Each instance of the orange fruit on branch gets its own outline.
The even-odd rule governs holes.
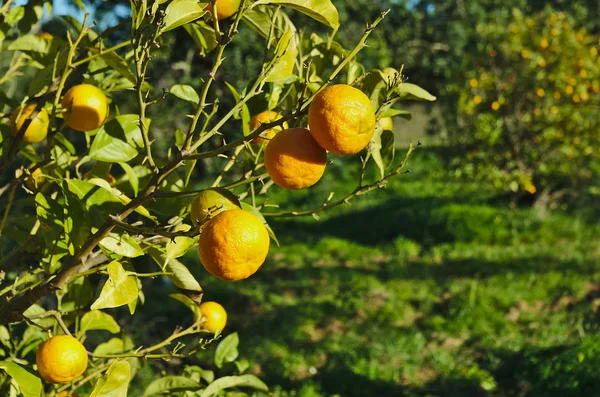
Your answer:
[[[94,130],[102,126],[107,118],[109,110],[108,102],[104,93],[98,88],[89,84],[81,84],[73,87],[64,95],[62,102],[62,106],[65,120],[68,126],[77,131],[85,132]]]
[[[327,160],[327,152],[317,142],[309,130],[301,128],[296,128],[283,131],[277,134],[265,148],[264,162],[267,172],[275,184],[285,189],[296,190],[307,188],[318,182],[324,174]]]
[[[227,321],[227,314],[223,306],[216,302],[205,302],[200,305],[200,311],[202,315],[206,319],[203,324],[204,328],[213,333],[220,332],[225,328]]]
[[[218,20],[223,20],[228,18],[234,15],[238,11],[241,1],[242,0],[214,0],[216,4],[217,12],[217,16]],[[213,5],[213,1],[212,1],[206,6],[205,10],[212,14]]]
[[[375,111],[369,97],[356,88],[341,84],[326,88],[316,96],[309,109],[308,120],[311,133],[320,146],[329,151],[341,155],[349,155],[358,153],[365,148],[373,137],[376,126],[376,120]]]
[[[40,142],[46,138],[49,126],[49,116],[45,108],[41,108],[36,115],[31,121],[24,134],[22,140],[27,143],[31,144]],[[26,105],[21,112],[22,107],[20,106],[15,109],[12,114],[10,120],[10,125],[14,135],[17,135],[24,125],[26,121],[35,110],[37,105],[32,103]]]
[[[221,213],[207,222],[203,228],[199,240],[199,251],[201,262],[207,271],[219,279],[226,281],[237,281],[248,278],[256,272],[264,262],[268,253],[270,244],[269,235],[261,220],[250,213],[239,209],[232,209]]]
[[[237,197],[227,189],[217,187],[204,190],[197,195],[192,205],[190,216],[194,226],[202,225],[206,220],[219,214],[224,211],[234,209],[240,209],[241,206]]]
[[[250,122],[250,130],[252,131],[259,127],[262,124],[266,124],[271,123],[278,120],[282,118],[282,115],[274,111],[265,111],[253,117]],[[272,128],[264,131],[260,135],[260,136],[252,140],[252,143],[257,144],[261,144],[263,143],[268,144],[271,139],[279,132],[289,128],[288,122],[284,122],[281,126]]]
[[[58,335],[50,338],[39,346],[36,356],[36,362],[39,374],[47,381],[53,383],[68,383],[82,375],[86,370],[88,363],[88,356],[85,347],[74,337],[67,335]]]

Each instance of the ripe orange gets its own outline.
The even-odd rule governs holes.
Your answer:
[[[62,103],[63,111],[65,120],[68,126],[75,130],[84,132],[94,130],[103,125],[108,115],[109,109],[107,99],[101,89],[89,84],[81,84],[73,87],[68,91],[63,98]]]
[[[382,129],[385,130],[393,131],[393,119],[390,117],[384,117],[378,121],[379,124]]]
[[[232,209],[221,213],[207,222],[202,229],[199,241],[199,252],[201,261],[206,270],[217,278],[226,281],[237,281],[248,278],[256,272],[264,262],[268,253],[270,244],[268,232],[262,222],[255,216],[248,212],[238,209]]]
[[[237,12],[239,8],[241,0],[213,0],[216,2],[217,10],[217,16],[218,20],[221,20],[229,18]],[[212,1],[206,6],[205,10],[212,14]]]
[[[41,108],[33,120],[32,120],[24,134],[22,140],[27,143],[31,144],[41,142],[47,136],[49,125],[49,116],[45,108]],[[14,135],[17,135],[29,116],[33,113],[36,108],[36,104],[27,104],[21,113],[21,106],[17,107],[13,112],[10,119],[10,125]]]
[[[367,146],[373,136],[376,125],[375,111],[369,98],[361,91],[348,85],[339,84],[326,88],[316,96],[309,109],[308,120],[311,133],[320,146],[333,153],[344,155],[351,155],[359,152]]]
[[[190,216],[194,226],[202,225],[208,218],[212,218],[224,211],[228,210],[242,208],[237,197],[227,189],[217,187],[204,190],[197,195],[192,205]]]
[[[282,115],[276,112],[272,111],[265,111],[255,116],[254,116],[250,122],[250,130],[254,130],[264,123],[270,123],[277,120],[281,119]],[[269,143],[269,140],[273,138],[277,133],[281,131],[289,128],[288,122],[284,122],[281,126],[266,130],[261,133],[259,137],[251,141],[255,144],[260,144],[265,143],[265,145]]]
[[[216,333],[217,331],[221,331],[225,328],[227,321],[227,314],[223,306],[216,302],[205,302],[200,305],[200,311],[202,315],[206,320],[203,324],[204,328],[213,333]]]
[[[47,381],[53,383],[68,383],[80,376],[86,370],[88,363],[88,356],[85,348],[78,340],[71,336],[67,335],[55,336],[42,343],[39,347],[36,356],[36,361],[39,374]]]
[[[285,189],[292,190],[297,190],[309,187],[313,185],[319,181],[323,175],[326,166],[327,158],[327,153],[315,140],[308,129],[298,128],[284,130],[275,136],[265,150],[264,161],[267,172],[275,184]]]
[[[494,101],[491,105],[491,108],[495,111],[499,110],[500,108],[500,103],[498,101]]]
[[[483,100],[483,98],[481,96],[477,95],[473,98],[474,103],[477,105],[481,104]]]
[[[43,172],[41,168],[37,168],[27,177],[26,182],[27,187],[31,190],[33,190],[37,187],[39,187],[43,184],[44,180]],[[32,164],[32,167],[36,165]]]

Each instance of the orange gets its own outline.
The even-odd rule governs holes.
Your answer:
[[[500,103],[498,101],[494,101],[491,105],[491,108],[495,111],[499,110],[500,108]]]
[[[542,88],[538,88],[536,91],[536,95],[539,97],[544,97],[545,95],[545,90]]]
[[[49,125],[49,116],[45,108],[41,108],[35,117],[31,122],[24,133],[22,140],[27,143],[31,144],[41,142],[47,136]],[[36,108],[36,104],[27,104],[21,113],[21,106],[17,107],[13,112],[10,119],[10,125],[14,135],[17,135],[29,116],[33,113]]]
[[[221,20],[229,18],[237,12],[239,8],[241,0],[213,0],[216,2],[217,12],[217,16],[218,20]],[[212,1],[206,6],[205,10],[212,14]]]
[[[393,119],[390,117],[385,117],[381,119],[380,118],[379,123],[380,127],[384,130],[394,131],[393,130]]]
[[[270,244],[268,232],[262,222],[255,215],[237,208],[220,213],[205,224],[200,235],[199,244],[199,252],[201,261],[206,270],[217,278],[226,281],[237,281],[248,278],[256,272],[264,262],[268,253]]]
[[[474,103],[477,105],[482,103],[483,99],[481,96],[477,95],[473,98]]]
[[[84,132],[94,130],[102,126],[108,115],[109,109],[107,99],[104,93],[98,88],[89,84],[81,84],[73,87],[63,96],[62,104],[65,120],[68,126],[75,130]]]
[[[199,193],[193,202],[190,214],[194,226],[202,225],[207,220],[215,216],[224,211],[234,209],[239,209],[241,206],[237,197],[227,189],[217,187],[204,190]]]
[[[225,328],[227,321],[227,314],[223,306],[216,302],[205,302],[200,305],[200,311],[202,316],[206,318],[205,322],[203,324],[204,328],[213,333],[220,332]]]
[[[43,38],[47,40],[52,40],[54,37],[50,34],[47,32],[40,32],[35,35],[42,38]]]
[[[478,83],[477,79],[473,78],[474,79],[471,79],[469,83],[472,89],[473,87],[473,89],[477,88],[479,83]]]
[[[309,187],[317,183],[323,176],[327,160],[327,153],[315,140],[308,129],[298,128],[284,130],[275,136],[265,150],[264,161],[267,172],[275,184],[285,189],[292,190],[297,190]]]
[[[373,136],[376,125],[375,111],[369,98],[361,91],[348,85],[335,85],[326,88],[316,96],[309,109],[308,120],[311,133],[320,146],[329,151],[341,155],[349,155],[358,153],[366,147]]]
[[[68,383],[82,375],[86,370],[88,363],[88,356],[85,348],[78,340],[71,336],[67,335],[55,336],[42,343],[39,347],[36,356],[36,361],[39,374],[47,381],[53,383]]]
[[[43,172],[41,168],[36,168],[27,178],[26,183],[27,187],[31,190],[33,190],[37,187],[39,187],[43,184],[44,180]],[[32,167],[36,165],[32,164]]]
[[[272,111],[265,111],[255,116],[254,116],[250,122],[250,130],[252,131],[259,127],[263,123],[267,124],[282,118],[282,115],[276,112]],[[269,140],[273,138],[277,133],[281,131],[289,128],[288,122],[284,122],[281,126],[266,130],[261,133],[260,136],[251,141],[255,144],[260,144],[265,143],[265,145],[269,143]]]

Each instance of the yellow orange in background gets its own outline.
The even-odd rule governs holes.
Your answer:
[[[46,138],[49,126],[49,115],[45,108],[41,108],[36,115],[31,121],[26,130],[22,138],[24,142],[32,144],[41,142]],[[22,107],[20,106],[15,109],[12,114],[10,120],[10,125],[14,136],[16,136],[29,118],[36,109],[37,105],[32,103],[26,105],[21,112]]]
[[[47,381],[53,383],[68,383],[82,375],[86,370],[88,363],[88,357],[86,349],[78,340],[71,336],[67,335],[61,335],[52,337],[40,345],[36,354],[36,363],[39,374]]]
[[[102,90],[90,84],[81,84],[73,87],[65,94],[62,101],[63,115],[68,126],[75,130],[83,132],[92,131],[102,126],[107,119],[109,111],[108,102],[106,97]]]
[[[198,245],[201,263],[207,271],[219,279],[230,282],[246,279],[255,273],[264,262],[268,254],[270,242],[268,233],[261,220],[252,214],[240,209],[233,209],[222,212],[210,220],[203,226]]]
[[[213,2],[216,3],[217,13],[217,19],[222,20],[226,19],[234,15],[238,11],[241,1],[242,0],[213,0],[206,6],[205,10],[212,14]]]
[[[227,314],[223,306],[216,302],[205,302],[200,305],[200,311],[205,320],[206,321],[202,324],[204,328],[213,333],[220,332],[225,328],[227,321]]]
[[[317,183],[324,174],[327,160],[327,152],[317,142],[309,130],[301,128],[293,128],[281,132],[276,135],[265,149],[264,162],[267,172],[275,184],[285,189],[296,190],[307,188]]]
[[[308,116],[309,128],[313,136],[320,146],[330,152],[341,155],[350,155],[358,153],[368,145],[374,134],[376,123],[375,111],[369,97],[358,89],[348,85],[341,84],[332,86],[326,88],[317,95],[310,106]]]
[[[250,131],[254,130],[262,124],[266,124],[271,123],[280,119],[284,116],[274,111],[265,111],[253,117],[250,122]],[[260,144],[265,143],[265,145],[269,143],[269,140],[273,138],[277,133],[281,131],[289,128],[288,122],[284,122],[281,126],[272,128],[264,131],[256,138],[251,141],[255,144]]]
[[[386,130],[393,131],[393,125],[394,127],[393,120],[391,117],[385,117],[381,119],[378,122],[380,126],[384,131]]]
[[[36,168],[35,170],[31,172],[31,174],[27,177],[26,182],[27,187],[31,190],[33,190],[37,187],[39,187],[43,184],[44,180],[43,172],[41,168]],[[36,165],[32,164],[32,167]]]
[[[198,194],[193,202],[190,214],[191,219],[194,226],[202,225],[209,217],[213,217],[224,211],[235,209],[240,209],[241,205],[237,197],[227,189],[217,187],[215,188],[205,189]]]

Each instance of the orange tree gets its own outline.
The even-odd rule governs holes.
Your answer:
[[[465,68],[451,88],[459,97],[456,125],[450,135],[452,140],[468,149],[466,158],[457,159],[458,173],[490,183],[501,191],[536,195],[537,202],[545,205],[573,192],[587,190],[593,194],[600,165],[600,119],[598,115],[600,100],[600,62],[598,37],[575,25],[568,15],[550,10],[528,17],[515,10],[507,22],[477,26],[477,45],[465,53]]]
[[[138,369],[154,360],[180,359],[176,374],[158,377],[146,387],[145,394],[216,396],[224,389],[243,387],[266,393],[267,385],[246,371],[249,366],[237,357],[238,335],[232,332],[216,346],[213,368],[201,368],[187,360],[219,338],[227,323],[227,310],[216,301],[202,302],[204,292],[200,283],[179,259],[190,249],[197,249],[208,276],[238,282],[260,270],[275,237],[266,220],[270,217],[309,216],[349,202],[355,197],[385,186],[389,179],[403,172],[412,147],[400,161],[394,157],[394,135],[376,124],[378,119],[409,116],[405,111],[392,106],[402,99],[436,99],[416,85],[405,83],[401,69],[367,70],[355,58],[386,13],[368,25],[354,49],[346,50],[334,38],[339,25],[337,10],[329,0],[261,0],[255,1],[133,0],[130,21],[98,32],[85,15],[82,23],[71,17],[63,17],[64,39],[39,31],[39,21],[52,2],[38,0],[21,7],[9,0],[0,7],[0,122],[0,375],[0,394],[33,396],[79,395],[124,397]],[[184,304],[192,312],[163,339],[142,347],[127,334],[112,314],[119,306],[134,317],[137,306],[145,303],[143,279],[166,278],[177,291],[170,295],[174,305]],[[307,188],[317,183],[334,157],[325,150],[352,157],[362,165],[355,191],[335,200],[333,191],[320,207],[284,212],[269,211],[269,190],[274,184],[291,189]],[[146,76],[154,57],[159,57],[167,37],[177,31],[187,33],[213,65],[198,86],[180,84],[157,88]],[[264,45],[261,72],[239,93],[220,72],[229,48],[235,46],[239,24],[247,24]],[[190,107],[185,128],[171,127],[168,143],[157,144],[150,114],[172,117],[165,98],[170,95]],[[323,37],[298,31],[291,18],[298,11],[333,29],[331,34]],[[190,181],[196,166],[220,158],[222,167],[217,178]],[[228,84],[233,105],[221,109],[216,81]],[[107,46],[105,38],[116,31],[129,39]],[[262,115],[253,120],[249,108],[263,104]],[[376,165],[376,177],[366,171],[370,162]],[[149,258],[155,268],[148,271],[144,258]],[[115,335],[103,339],[101,330]]]

